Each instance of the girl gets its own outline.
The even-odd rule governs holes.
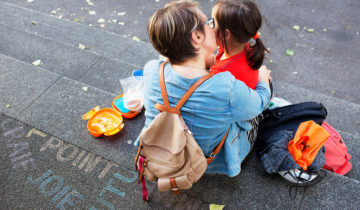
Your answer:
[[[215,22],[215,27],[216,41],[219,48],[218,54],[215,58],[215,65],[211,66],[210,73],[212,74],[216,74],[221,72],[228,71],[237,79],[242,81],[250,88],[255,89],[258,82],[259,69],[263,62],[265,54],[268,51],[261,40],[258,33],[262,23],[262,17],[260,12],[255,3],[247,0],[242,1],[228,0],[221,0],[217,2],[212,11],[212,16]]]

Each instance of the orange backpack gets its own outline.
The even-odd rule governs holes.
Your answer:
[[[314,122],[315,121],[309,120],[311,121],[302,122],[299,126],[296,132],[294,139],[290,141],[288,145],[288,149],[290,153],[293,157],[297,164],[307,171],[307,167],[311,165],[321,147],[322,147],[330,135],[324,128]]]

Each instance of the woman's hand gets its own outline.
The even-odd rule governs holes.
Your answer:
[[[263,81],[264,82],[270,86],[270,82],[272,81],[272,78],[270,74],[271,74],[271,70],[267,69],[268,68],[264,65],[262,65],[259,70],[259,81]]]

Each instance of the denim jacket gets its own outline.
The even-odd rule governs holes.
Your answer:
[[[207,158],[211,154],[212,150],[221,140],[230,127],[230,130],[227,138],[222,148],[213,161],[207,168],[207,173],[220,173],[225,174],[231,177],[239,174],[241,169],[241,163],[249,152],[250,148],[246,133],[251,127],[247,120],[252,119],[262,112],[264,108],[268,105],[270,98],[270,91],[268,86],[263,82],[259,82],[254,90],[250,89],[242,82],[236,79],[228,72],[224,72],[215,75],[197,88],[181,109],[182,116],[186,124],[193,134],[197,142]],[[159,66],[162,61],[158,60],[152,60],[147,63],[144,68],[144,97],[145,115],[146,119],[144,129],[148,126],[154,118],[159,112],[154,106],[157,102],[163,104],[159,82]],[[165,64],[164,74],[167,93],[171,107],[174,107],[193,83],[197,81],[200,77],[191,79],[185,78],[173,70],[171,64]],[[139,138],[135,142],[136,146],[139,142]]]

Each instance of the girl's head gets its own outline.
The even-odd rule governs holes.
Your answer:
[[[246,44],[250,39],[256,35],[262,24],[262,17],[260,12],[255,3],[251,1],[247,0],[240,1],[232,0],[221,0],[217,2],[212,11],[212,15],[215,20],[216,24],[216,28],[215,29],[217,44],[223,47],[228,53],[229,46],[232,42],[236,42],[242,44]],[[260,38],[257,38],[255,44],[251,48],[246,50],[247,56],[247,60],[251,68],[255,70],[259,69],[263,62],[265,55],[265,51],[268,51],[262,42]]]
[[[200,54],[209,54],[215,51],[217,46],[216,47],[215,35],[212,29],[207,24],[203,24],[207,21],[205,14],[197,7],[197,3],[190,1],[175,1],[169,3],[163,8],[155,12],[148,22],[148,33],[152,44],[158,52],[169,59],[170,63],[175,64],[180,64],[190,58],[192,58]]]

